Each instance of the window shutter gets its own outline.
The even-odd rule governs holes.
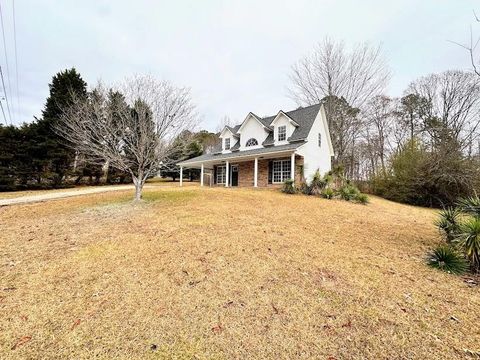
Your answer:
[[[272,179],[273,165],[273,161],[270,160],[268,163],[268,184],[272,184]]]
[[[213,184],[215,185],[217,182],[217,166],[214,166],[214,173]]]

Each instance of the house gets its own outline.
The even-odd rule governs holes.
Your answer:
[[[241,186],[266,187],[280,185],[289,179],[299,182],[303,180],[310,181],[317,170],[322,174],[331,170],[331,159],[334,154],[324,108],[321,104],[314,105],[286,112],[280,110],[276,115],[262,118],[250,112],[241,124],[233,127],[226,126],[220,134],[221,144],[212,153],[179,162],[180,170],[180,184],[182,186],[183,168],[194,168],[201,169],[201,185],[204,185],[206,174],[210,174],[210,185],[221,186]]]

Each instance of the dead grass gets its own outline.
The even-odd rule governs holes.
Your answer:
[[[71,198],[45,203],[0,208],[0,358],[152,358],[156,359],[267,358],[275,359],[310,358],[451,359],[472,356],[479,351],[480,335],[478,320],[480,293],[478,286],[470,287],[461,279],[424,266],[425,251],[439,241],[432,223],[435,214],[430,210],[401,205],[376,198],[367,206],[300,196],[288,196],[278,192],[241,189],[176,188],[163,185],[147,189],[144,204],[131,205],[129,192],[107,193]]]

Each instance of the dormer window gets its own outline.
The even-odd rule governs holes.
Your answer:
[[[230,148],[230,138],[226,138],[225,141],[224,148],[225,150],[229,150]]]
[[[249,139],[246,143],[246,147],[253,146],[254,146],[258,145],[258,141],[254,138]]]
[[[286,126],[279,126],[278,129],[278,141],[285,141],[286,139]]]

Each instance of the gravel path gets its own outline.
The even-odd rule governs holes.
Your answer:
[[[4,199],[0,199],[0,206],[5,206],[22,204],[46,201],[76,196],[107,192],[134,189],[134,185],[117,185],[115,186],[104,186],[91,188],[73,189],[70,191],[58,191],[52,190],[52,192],[44,193],[36,195],[30,195]]]

